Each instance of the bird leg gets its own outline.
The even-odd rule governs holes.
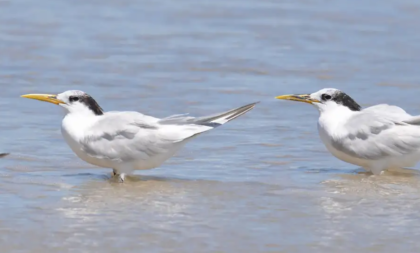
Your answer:
[[[370,166],[368,167],[363,167],[366,171],[372,173],[374,175],[379,175],[383,174],[386,169],[381,166]]]
[[[120,183],[124,183],[125,177],[125,173],[122,173],[118,175],[120,182]]]
[[[115,169],[113,169],[112,173],[113,177],[118,177],[118,179],[120,183],[124,183],[125,177],[126,174],[124,173],[117,173],[119,172]]]

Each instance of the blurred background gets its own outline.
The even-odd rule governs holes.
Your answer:
[[[325,87],[334,87],[346,92],[364,107],[380,103],[396,104],[413,114],[420,114],[419,90],[420,86],[420,2],[413,0],[362,1],[336,0],[221,0],[203,1],[181,0],[43,0],[0,0],[0,152],[11,152],[0,163],[0,245],[3,252],[327,252],[416,252],[419,247],[420,178],[416,171],[405,171],[400,175],[373,177],[358,173],[361,169],[333,158],[320,141],[316,127],[318,112],[309,105],[275,100],[276,95],[295,93],[311,93]],[[111,169],[95,168],[78,159],[61,137],[62,108],[49,104],[23,99],[18,96],[28,93],[57,93],[74,89],[83,90],[95,98],[105,110],[133,110],[159,117],[186,112],[199,116],[223,111],[256,101],[262,102],[250,113],[189,143],[182,152],[157,169],[139,172],[123,184],[110,183]]]

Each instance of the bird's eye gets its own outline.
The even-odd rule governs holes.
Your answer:
[[[79,97],[75,96],[70,96],[69,99],[70,102],[74,102],[79,100]]]
[[[324,101],[329,100],[332,98],[331,95],[325,94],[324,94],[321,96],[322,100],[326,100]]]

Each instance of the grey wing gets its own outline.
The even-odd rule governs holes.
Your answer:
[[[379,114],[384,117],[397,121],[402,121],[406,119],[413,117],[409,114],[403,109],[397,106],[390,105],[386,104],[380,104],[374,106],[368,107],[363,110],[363,112],[370,112],[375,114]]]
[[[420,149],[420,127],[397,120],[409,116],[402,114],[397,108],[395,112],[383,110],[365,110],[351,117],[336,136],[332,139],[332,146],[338,150],[347,154],[361,159],[374,160],[386,157],[404,155],[409,154]]]
[[[117,162],[126,162],[140,159],[144,160],[170,152],[171,148],[184,137],[183,132],[178,129],[172,128],[163,128],[157,123],[159,119],[135,112],[121,112],[117,113],[108,113],[104,115],[102,119],[92,126],[82,141],[83,150],[90,156],[102,159],[108,159]]]

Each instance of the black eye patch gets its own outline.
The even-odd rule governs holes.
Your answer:
[[[70,96],[69,99],[70,103],[71,102],[79,101],[79,97],[75,96]]]
[[[327,101],[325,100],[329,100],[333,97],[331,95],[327,94],[322,94],[321,99]]]

